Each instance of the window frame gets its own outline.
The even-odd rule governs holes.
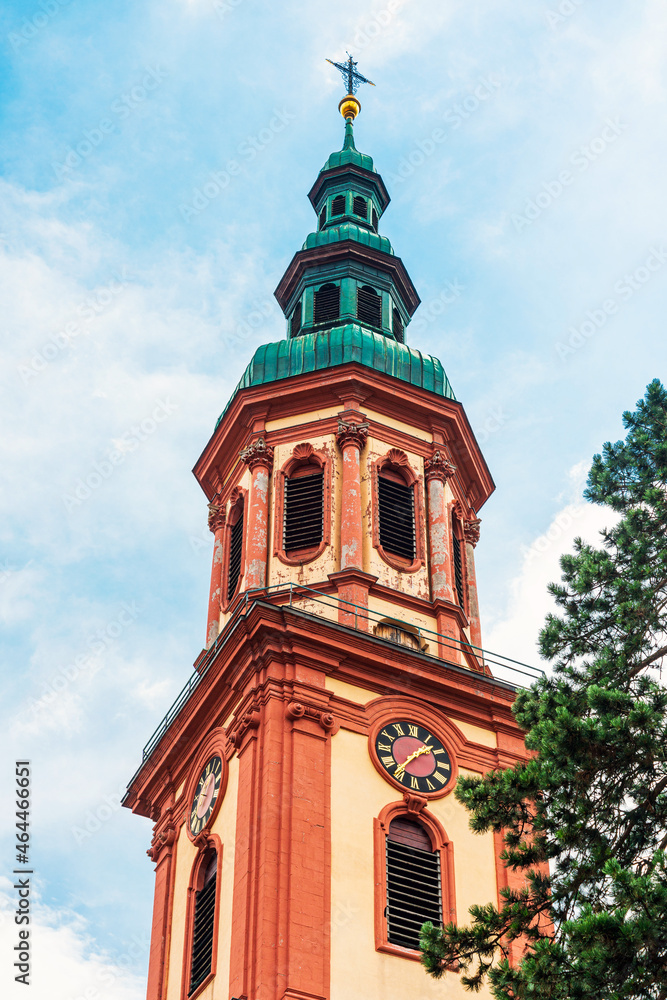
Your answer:
[[[375,925],[375,947],[377,951],[419,962],[421,958],[420,951],[390,943],[388,939],[388,925],[385,912],[387,904],[386,884],[387,876],[386,840],[391,822],[400,817],[422,824],[430,839],[433,851],[439,854],[443,924],[457,921],[454,874],[454,850],[445,830],[437,818],[425,808],[410,809],[405,800],[386,805],[374,820],[374,857],[375,893],[374,897]]]
[[[317,451],[311,443],[305,442],[295,446],[291,455],[274,476],[274,544],[273,555],[288,566],[300,566],[316,561],[331,543],[331,460],[325,452]],[[315,546],[287,553],[284,548],[284,524],[285,480],[291,477],[296,470],[306,465],[318,465],[323,473],[323,529],[321,542]]]
[[[224,530],[223,547],[223,559],[220,594],[222,611],[227,612],[237,597],[242,586],[245,568],[247,523],[246,515],[248,495],[248,491],[235,486],[231,496]],[[244,521],[242,537],[239,577],[233,594],[229,598],[228,591],[232,530],[238,520],[232,520],[234,512],[241,502],[243,507],[242,517]]]
[[[424,495],[423,478],[417,474],[411,466],[407,456],[404,452],[392,448],[387,454],[373,462],[371,469],[373,504],[372,542],[384,562],[393,568],[402,572],[414,573],[425,565],[424,516]],[[412,561],[397,554],[387,552],[380,542],[380,519],[379,478],[384,469],[401,477],[407,486],[413,490],[413,495],[415,538],[415,555]]]
[[[223,845],[218,835],[207,833],[205,842],[200,848],[192,865],[187,893],[184,949],[181,991],[181,1000],[194,1000],[202,993],[215,977],[217,970],[220,906],[220,896],[223,861]],[[191,994],[189,990],[192,966],[194,935],[194,921],[197,892],[202,888],[206,869],[213,849],[216,853],[216,881],[213,932],[211,952],[211,970]]]
[[[452,579],[453,591],[457,604],[467,617],[468,614],[468,578],[466,544],[463,526],[463,519],[456,503],[450,510],[450,523],[452,542]],[[461,566],[461,588],[463,599],[462,603],[458,590],[455,554],[455,538],[458,543],[458,548]]]

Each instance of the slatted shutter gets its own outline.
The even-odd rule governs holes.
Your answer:
[[[412,562],[415,558],[416,544],[415,534],[414,489],[399,480],[398,476],[391,476],[380,473],[378,477],[379,523],[379,541],[386,552],[401,556]]]
[[[319,470],[297,470],[295,475],[285,479],[283,539],[283,546],[286,552],[317,547],[323,539],[323,521],[324,509],[323,486],[323,472]]]
[[[291,318],[290,327],[290,335],[293,337],[297,336],[301,329],[302,307],[300,300],[295,308]]]
[[[195,902],[192,956],[190,982],[188,995],[191,995],[211,972],[216,893],[217,869],[217,854],[214,852],[207,865],[203,887],[196,893]]]
[[[402,343],[404,342],[404,329],[400,314],[398,310],[394,307],[392,314],[392,331],[397,342]]]
[[[333,199],[332,206],[332,216],[343,215],[345,212],[345,197],[342,195],[338,195]]]
[[[321,211],[319,215],[319,229],[322,230],[326,223],[326,205]]]
[[[365,285],[358,288],[357,297],[357,316],[360,321],[369,325],[381,328],[382,322],[382,304],[380,295],[370,286]]]
[[[238,584],[240,574],[243,542],[244,515],[243,502],[239,501],[237,505],[239,511],[236,522],[231,526],[230,533],[230,545],[228,571],[227,594],[227,600],[230,601],[234,595]]]
[[[442,895],[439,851],[433,851],[430,839],[421,825],[402,816],[391,822],[386,840],[386,917],[389,943],[418,951],[420,930],[424,922],[430,921],[437,926],[442,926]]]
[[[353,202],[353,210],[354,214],[366,220],[368,216],[367,204],[366,199],[360,196],[355,196]]]
[[[371,210],[372,226],[376,233],[378,229],[379,218],[378,220],[378,214],[375,208],[373,206]]]
[[[340,287],[332,283],[327,283],[315,292],[314,299],[314,324],[330,321],[339,318],[340,306]]]
[[[457,533],[457,528],[456,519],[453,519],[452,524],[453,554],[455,582],[458,600],[461,609],[465,607],[464,600],[463,567],[461,541]]]

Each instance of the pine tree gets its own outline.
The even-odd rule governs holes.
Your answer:
[[[561,558],[562,582],[549,588],[561,612],[549,615],[539,637],[541,655],[553,662],[547,676],[516,698],[514,712],[533,757],[528,762],[475,779],[459,778],[455,795],[470,810],[472,830],[504,832],[504,864],[523,878],[523,888],[503,891],[500,908],[490,904],[471,908],[471,926],[436,928],[427,923],[422,930],[422,962],[432,977],[458,965],[465,987],[476,992],[487,977],[495,998],[549,1000],[658,1000],[667,996],[667,691],[659,672],[667,649],[667,390],[655,379],[633,413],[625,413],[626,440],[604,446],[603,454],[594,456],[584,497],[611,510],[613,526],[601,533],[601,548],[575,539],[574,553]],[[512,944],[520,959],[508,962]]]

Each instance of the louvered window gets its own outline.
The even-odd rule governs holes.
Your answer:
[[[422,826],[401,816],[391,822],[386,840],[386,912],[389,943],[418,951],[420,931],[424,922],[430,921],[437,926],[442,926],[442,901],[440,859],[439,852],[433,851],[430,839]]]
[[[237,587],[240,575],[243,541],[243,527],[244,521],[243,512],[243,502],[237,504],[238,512],[237,519],[230,529],[230,543],[228,577],[227,594],[227,600],[230,601],[234,595]]]
[[[300,300],[293,312],[290,323],[290,334],[292,337],[297,336],[301,328],[302,308]]]
[[[309,471],[305,474],[298,469],[295,475],[285,479],[283,539],[285,552],[311,548],[319,545],[323,537],[323,515],[324,511],[323,494],[323,471]]]
[[[314,295],[314,320],[315,324],[325,322],[339,318],[340,300],[340,287],[332,283],[327,283],[320,288]]]
[[[326,223],[326,205],[321,211],[319,217],[319,229],[322,230]]]
[[[338,195],[333,199],[332,206],[332,215],[343,215],[345,212],[345,197],[342,195]]]
[[[382,305],[380,295],[370,286],[365,285],[358,288],[357,297],[357,317],[363,323],[377,327],[381,327],[382,321]]]
[[[379,218],[378,220],[378,214],[375,208],[372,207],[371,213],[372,223],[372,227],[376,233],[378,229]]]
[[[212,960],[216,889],[217,856],[214,852],[207,865],[202,888],[196,892],[194,918],[192,959],[189,992],[190,996],[211,972]]]
[[[355,196],[353,202],[353,213],[367,221],[367,200],[360,196]]]
[[[379,520],[379,541],[385,551],[402,557],[412,562],[415,557],[415,535],[414,490],[396,477],[391,478],[381,473],[378,477]]]
[[[457,595],[459,604],[461,608],[465,608],[464,599],[463,569],[461,541],[457,533],[456,523],[454,520],[452,526],[453,550],[454,572]]]
[[[394,307],[392,314],[392,331],[397,342],[402,343],[404,342],[404,329],[401,317],[399,311]]]

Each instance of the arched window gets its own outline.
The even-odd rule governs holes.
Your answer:
[[[457,599],[461,608],[465,610],[464,589],[463,540],[461,522],[457,516],[453,513],[452,518],[452,533],[454,576]]]
[[[314,323],[316,324],[338,319],[340,310],[340,287],[332,283],[327,283],[319,288],[315,293],[314,298]]]
[[[322,230],[326,223],[326,204],[322,209],[319,215],[319,229]]]
[[[283,543],[284,552],[291,554],[298,550],[306,550],[319,546],[323,537],[323,516],[324,512],[323,489],[323,469],[317,464],[309,464],[297,467],[291,475],[284,480]]]
[[[371,286],[365,285],[358,288],[357,297],[357,317],[363,323],[376,327],[381,328],[382,322],[382,303],[380,295]]]
[[[332,204],[332,209],[331,213],[333,216],[342,215],[345,213],[345,195],[338,195],[333,199]]]
[[[380,544],[386,552],[399,556],[411,562],[415,559],[416,551],[414,489],[408,485],[399,473],[390,468],[385,468],[378,475],[378,500],[379,538]]]
[[[397,342],[402,343],[404,342],[404,329],[402,320],[399,311],[394,306],[392,313],[392,332]]]
[[[331,522],[331,508],[330,463],[325,454],[316,451],[310,443],[305,442],[295,446],[291,456],[276,474],[275,499],[274,554],[283,562],[289,565],[302,565],[318,558],[330,542]]]
[[[297,336],[301,329],[302,311],[302,305],[300,300],[293,311],[290,323],[290,333],[291,337]]]
[[[366,199],[360,196],[355,196],[353,202],[353,213],[366,221],[368,216],[367,205]]]
[[[195,897],[192,938],[192,947],[188,996],[192,995],[201,984],[211,973],[213,953],[217,873],[217,854],[214,849],[201,865],[198,875],[198,883],[195,888]]]
[[[439,850],[434,850],[429,833],[419,822],[405,816],[398,816],[390,822],[386,840],[386,906],[387,938],[388,944],[418,951],[420,931],[424,922],[430,921],[437,926],[442,925],[443,910],[441,862]]]
[[[374,206],[372,206],[371,213],[372,225],[373,231],[377,232],[379,223],[378,214]]]
[[[227,572],[227,585],[226,594],[228,603],[233,599],[238,588],[241,574],[243,550],[244,522],[244,497],[239,497],[233,505],[231,509],[228,521],[229,526]]]

